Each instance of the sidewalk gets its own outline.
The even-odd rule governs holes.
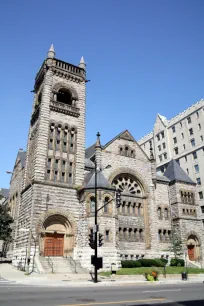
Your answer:
[[[49,286],[66,287],[72,287],[109,286],[114,286],[137,285],[158,285],[177,284],[200,283],[204,283],[204,274],[196,275],[190,275],[188,281],[182,281],[180,275],[168,275],[167,278],[160,277],[160,280],[156,282],[147,282],[142,275],[130,275],[122,276],[118,275],[109,277],[100,276],[98,277],[99,283],[95,284],[92,280],[91,275],[83,274],[48,274],[40,275],[33,273],[29,275],[25,275],[25,272],[19,271],[16,268],[9,264],[0,264],[0,278],[14,282],[17,284],[31,285],[38,286],[44,286],[51,287]]]

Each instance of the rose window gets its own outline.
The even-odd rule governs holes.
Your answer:
[[[121,191],[119,192],[129,193],[133,195],[142,195],[142,191],[141,187],[137,181],[132,177],[126,176],[128,175],[119,175],[114,179],[112,184],[116,189],[117,190]]]

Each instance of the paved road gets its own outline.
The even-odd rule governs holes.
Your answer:
[[[76,306],[107,306],[111,305],[114,306],[152,305],[185,306],[204,306],[204,284],[168,285],[133,286],[101,287],[78,288],[74,287],[45,287],[29,286],[0,282],[0,306],[59,306],[63,305]]]

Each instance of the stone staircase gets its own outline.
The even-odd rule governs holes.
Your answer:
[[[40,256],[39,258],[40,262],[45,274],[52,273],[59,274],[64,273],[68,273],[87,274],[88,272],[86,269],[82,268],[80,262],[73,259],[71,256],[67,258],[61,257],[44,257]]]
[[[197,268],[201,268],[201,266],[200,262],[196,261],[195,263],[195,261],[191,261],[188,259],[187,258],[187,263],[188,267]]]

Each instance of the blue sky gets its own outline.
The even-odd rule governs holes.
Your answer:
[[[1,64],[0,83],[1,118],[0,123],[1,134],[0,167],[0,187],[8,187],[10,178],[5,172],[13,168],[18,148],[26,148],[26,144],[33,96],[31,92],[35,75],[46,55],[50,45],[54,44],[57,58],[77,65],[82,54],[87,64],[87,78],[91,80],[87,85],[87,113],[86,146],[92,144],[95,140],[95,132],[100,131],[103,144],[125,129],[129,130],[137,140],[151,131],[158,112],[170,118],[204,97],[203,91],[204,85],[204,63],[203,59],[204,49],[204,1],[194,0],[165,0],[106,0],[96,1],[62,0],[58,1],[48,0],[22,1],[8,0],[0,2],[0,32],[1,42],[0,46]]]

